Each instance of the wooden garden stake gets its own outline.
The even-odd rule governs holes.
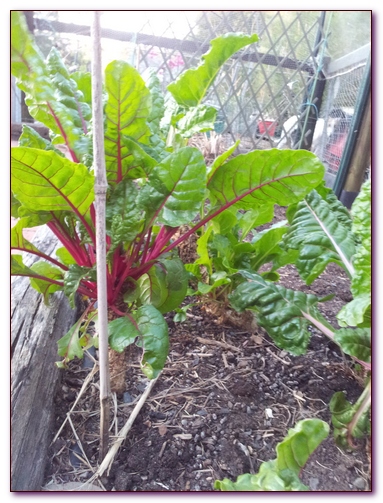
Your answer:
[[[109,407],[110,383],[108,353],[107,284],[106,271],[105,206],[106,202],[107,184],[105,164],[104,149],[103,114],[102,97],[101,45],[99,12],[95,12],[92,24],[92,87],[93,145],[95,176],[95,197],[96,231],[97,267],[97,289],[99,336],[99,361],[100,383],[100,442],[99,461],[103,460],[108,450],[109,436],[109,418],[110,414]]]

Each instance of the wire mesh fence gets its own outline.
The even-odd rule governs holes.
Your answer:
[[[324,73],[330,62],[328,47],[332,46],[335,54],[340,55],[339,44],[332,43],[332,37],[336,37],[338,26],[343,17],[337,14],[329,17],[338,25],[329,25],[325,12],[317,11],[105,11],[101,16],[104,58],[105,65],[113,59],[125,59],[143,74],[147,68],[155,68],[161,80],[164,93],[168,84],[176,79],[183,70],[197,65],[202,55],[209,49],[211,40],[229,32],[258,33],[259,41],[236,54],[224,66],[211,87],[205,101],[218,109],[214,131],[203,135],[204,146],[214,155],[237,140],[241,140],[239,151],[272,148],[312,148],[327,165],[331,172],[336,172],[341,145],[340,130],[346,131],[350,124],[363,74],[365,62],[360,61],[353,68],[339,69],[333,73]],[[90,70],[90,29],[91,11],[34,11],[33,15],[34,33],[42,51],[47,54],[53,44],[64,52],[69,71]],[[30,121],[19,92],[15,91],[12,113],[22,121]],[[359,36],[361,42],[368,40],[368,30],[364,29]],[[368,17],[358,14],[357,19],[368,27]],[[336,121],[338,140],[331,129]],[[334,108],[340,116],[334,118]],[[346,16],[348,24],[352,17]]]

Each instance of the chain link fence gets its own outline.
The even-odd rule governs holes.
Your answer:
[[[193,140],[214,157],[238,139],[242,140],[238,151],[273,148],[312,148],[327,165],[329,172],[335,173],[339,165],[342,144],[340,130],[349,128],[366,62],[366,57],[345,67],[335,65],[331,71],[330,47],[336,56],[342,56],[341,47],[353,48],[350,43],[342,44],[336,37],[343,29],[342,19],[347,24],[348,33],[352,33],[352,16],[314,11],[106,11],[101,15],[104,64],[114,59],[125,59],[142,73],[148,68],[155,68],[161,80],[164,94],[167,86],[185,69],[196,66],[214,38],[229,32],[258,33],[259,41],[238,53],[227,62],[210,89],[205,101],[217,108],[217,120],[213,131]],[[47,54],[53,44],[64,54],[69,70],[90,70],[90,33],[91,11],[49,11],[29,11],[29,21],[42,52]],[[13,88],[12,120],[23,122],[30,120],[19,91]],[[356,43],[369,41],[368,22],[368,11],[358,11],[359,33]],[[337,121],[338,130],[331,130],[330,125]]]

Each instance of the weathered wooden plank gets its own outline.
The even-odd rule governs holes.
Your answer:
[[[60,291],[52,296],[50,306],[46,306],[41,295],[31,287],[28,278],[15,278],[12,283],[11,296],[11,320],[12,324],[11,343],[11,491],[41,491],[47,458],[48,448],[53,436],[54,400],[60,378],[60,371],[54,363],[59,360],[57,353],[57,340],[62,337],[75,322],[76,314],[69,306],[67,299]],[[39,228],[33,241],[36,246],[45,253],[52,255],[57,245],[57,240],[47,227]],[[38,258],[28,254],[23,260],[29,266]]]

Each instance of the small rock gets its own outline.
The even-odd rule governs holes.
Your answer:
[[[311,490],[316,491],[318,487],[319,483],[319,479],[317,478],[311,477],[309,480],[309,486]]]
[[[207,415],[207,411],[204,409],[200,409],[202,410],[197,411],[197,414],[202,416],[206,416]]]
[[[134,399],[133,398],[130,394],[129,392],[124,392],[123,395],[123,402],[125,403],[129,403],[133,402]]]
[[[366,486],[366,482],[362,477],[358,477],[353,483],[354,487],[358,488],[356,489],[364,490]]]

